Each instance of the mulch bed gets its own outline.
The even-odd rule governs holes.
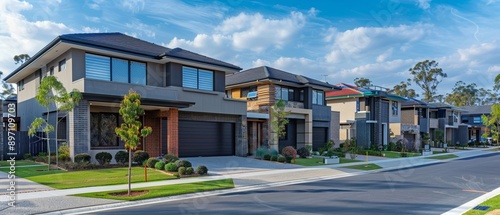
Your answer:
[[[128,191],[119,192],[115,193],[110,193],[110,195],[114,196],[125,197],[134,197],[144,195],[150,192],[148,191],[150,190],[143,190],[141,191],[131,191],[131,195],[130,196],[128,195]]]

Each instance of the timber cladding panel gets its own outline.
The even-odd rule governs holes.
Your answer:
[[[258,101],[257,99],[258,105],[269,105],[274,104],[275,100],[275,89],[274,85],[268,84],[264,85],[259,85],[257,89],[258,97]]]

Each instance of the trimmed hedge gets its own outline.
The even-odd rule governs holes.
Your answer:
[[[186,175],[190,175],[194,173],[194,169],[191,167],[187,167],[185,173]]]
[[[156,163],[160,161],[156,158],[149,158],[147,161],[147,167],[151,168],[155,168]]]
[[[95,155],[95,158],[100,165],[109,164],[112,159],[112,155],[108,152],[100,152]]]
[[[116,162],[123,165],[123,164],[128,163],[129,159],[129,156],[127,152],[125,151],[119,151],[115,154],[115,158],[114,156]]]
[[[204,175],[208,173],[208,168],[206,166],[202,165],[198,166],[196,169],[196,173],[200,175]]]
[[[138,150],[134,152],[133,157],[133,161],[137,163],[138,164],[142,165],[143,163],[149,159],[149,154],[147,152],[139,150]]]
[[[180,159],[176,156],[172,154],[166,154],[168,155],[164,155],[163,158],[163,162],[168,163],[174,162]]]
[[[172,163],[167,163],[165,166],[165,170],[170,172],[174,172],[178,171],[178,168],[176,164],[171,162]]]
[[[75,159],[74,157],[75,163],[88,162],[86,163],[90,162],[91,158],[92,157],[88,154],[86,153],[83,153],[75,155]]]
[[[162,161],[160,161],[155,164],[155,169],[162,170],[165,168],[165,163]]]

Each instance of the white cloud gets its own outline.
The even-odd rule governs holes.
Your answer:
[[[103,0],[91,0],[87,2],[87,6],[92,9],[94,10],[98,10],[100,9],[100,5],[105,1]]]
[[[122,0],[121,3],[122,7],[123,7],[132,12],[132,13],[136,13],[142,11],[145,7],[146,4],[144,0]]]
[[[333,73],[329,75],[333,77],[345,79],[350,80],[351,83],[354,78],[361,77],[365,77],[370,79],[376,84],[386,83],[390,80],[394,80],[394,84],[400,81],[400,80],[395,80],[394,75],[404,77],[408,75],[407,72],[408,68],[412,67],[416,62],[416,60],[410,59],[398,59],[396,60],[367,64],[348,69],[344,69],[339,72]],[[402,80],[406,80],[402,78]]]
[[[197,34],[193,40],[178,38],[172,39],[168,45],[170,47],[180,47],[206,54],[211,53],[220,56],[220,52],[241,51],[250,51],[258,53],[268,49],[282,49],[304,25],[305,19],[302,13],[296,12],[292,12],[289,17],[281,19],[272,19],[266,18],[259,13],[251,14],[240,13],[239,15],[232,17],[226,19],[216,27],[214,34]]]
[[[308,15],[311,16],[316,16],[320,11],[313,7],[308,10]]]
[[[125,24],[125,26],[129,29],[133,29],[139,32],[134,36],[139,37],[145,36],[148,37],[153,37],[153,39],[156,35],[156,31],[154,27],[143,23],[139,21],[135,20],[133,21]]]
[[[421,39],[426,36],[431,26],[422,24],[416,24],[411,26],[407,25],[401,25],[397,27],[360,27],[342,32],[338,32],[334,29],[329,29],[330,34],[325,37],[324,41],[333,41],[332,50],[327,54],[325,56],[326,61],[330,63],[335,63],[339,62],[343,59],[358,58],[366,57],[372,55],[376,58],[381,52],[393,47],[398,47],[399,45],[401,51],[406,51],[412,43]]]
[[[417,4],[419,8],[420,7],[422,9],[426,10],[430,8],[430,4],[431,0],[417,0]]]
[[[84,16],[84,18],[88,21],[96,23],[99,23],[100,22],[100,18],[98,17],[88,16]]]
[[[488,70],[486,71],[493,73],[500,73],[500,65],[496,65],[488,67]]]
[[[85,33],[98,33],[101,31],[97,28],[95,28],[86,26],[82,28],[82,31]]]
[[[393,48],[389,48],[389,49],[385,51],[385,52],[381,54],[376,58],[376,62],[384,62],[387,58],[391,56],[393,51]]]
[[[73,30],[61,23],[52,22],[47,20],[30,22],[20,12],[27,11],[31,11],[34,7],[27,2],[15,0],[5,0],[0,2],[0,26],[3,26],[0,29],[0,50],[10,50],[5,52],[0,52],[0,70],[7,74],[14,70],[19,65],[15,65],[12,59],[14,55],[21,54],[26,54],[33,55],[49,42],[57,36],[64,33],[72,32]]]

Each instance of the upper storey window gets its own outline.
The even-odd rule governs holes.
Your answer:
[[[85,59],[86,73],[86,78],[96,79],[101,80],[119,82],[146,85],[146,64],[141,62],[127,60],[118,58],[114,58],[98,55],[86,53]]]
[[[324,105],[324,91],[317,90],[313,90],[312,101],[313,104],[320,105]]]
[[[212,71],[200,69],[189,67],[183,66],[182,69],[182,86],[187,88],[191,88],[203,90],[213,91],[214,87],[214,72]]]

